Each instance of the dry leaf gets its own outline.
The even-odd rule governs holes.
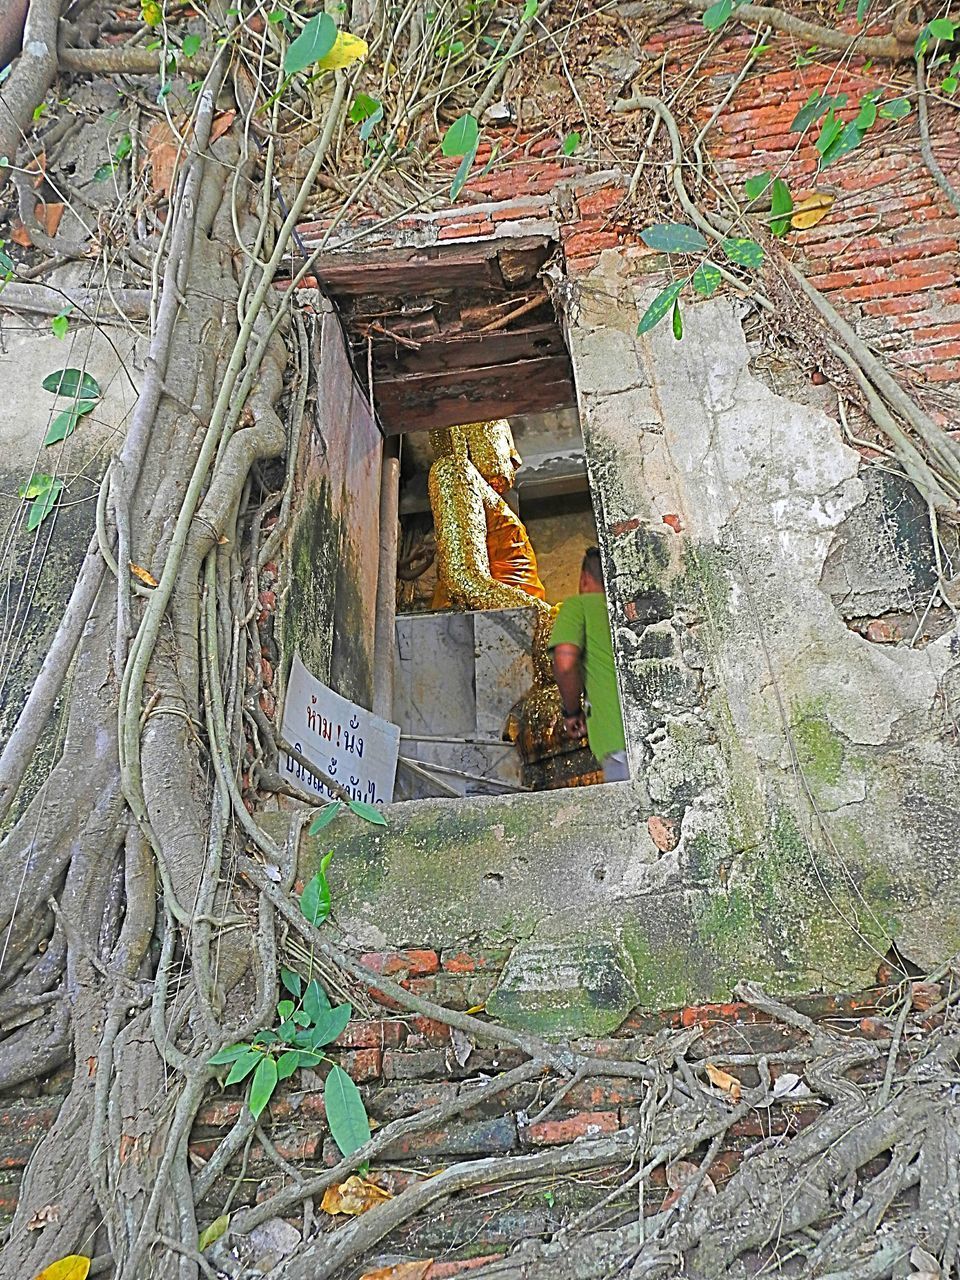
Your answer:
[[[696,1163],[685,1160],[678,1160],[667,1166],[665,1173],[666,1181],[671,1190],[661,1206],[661,1212],[671,1208],[679,1200],[687,1186],[700,1175],[700,1168]],[[700,1199],[717,1195],[717,1189],[709,1174],[705,1174],[694,1196],[694,1202]]]
[[[34,1280],[85,1280],[90,1270],[90,1259],[79,1255],[69,1255],[50,1264],[34,1277]]]
[[[47,1225],[59,1223],[60,1217],[61,1205],[48,1204],[43,1206],[33,1214],[26,1226],[27,1231],[39,1230]]]
[[[917,1269],[908,1280],[941,1280],[943,1273],[939,1261],[919,1245],[915,1245],[910,1254],[910,1264]]]
[[[367,1272],[359,1280],[426,1280],[433,1263],[433,1258],[419,1261],[404,1262]]]
[[[784,1072],[775,1081],[773,1087],[773,1096],[784,1101],[796,1101],[813,1097],[814,1095],[801,1078],[794,1073]]]
[[[220,114],[214,118],[211,129],[210,138],[210,143],[214,142],[228,131],[236,116],[236,110],[231,110]]]
[[[230,1214],[224,1214],[213,1221],[200,1233],[198,1241],[198,1251],[202,1252],[222,1237],[230,1226]]]
[[[321,1207],[324,1212],[331,1214],[360,1215],[386,1200],[392,1198],[390,1194],[375,1184],[356,1175],[352,1175],[344,1183],[328,1188],[324,1194]]]
[[[913,1008],[925,1012],[942,999],[943,991],[938,983],[917,981],[911,984],[911,1000]]]
[[[464,1033],[456,1028],[452,1028],[450,1034],[453,1052],[456,1061],[460,1067],[464,1067],[475,1047],[474,1042]]]
[[[160,120],[153,125],[147,134],[146,147],[151,169],[151,186],[156,193],[169,197],[171,193],[175,167],[180,148],[180,142],[166,120]]]
[[[791,225],[794,229],[803,230],[811,228],[821,221],[831,209],[835,199],[833,195],[826,193],[816,193],[794,204],[791,216]]]
[[[742,1090],[740,1081],[735,1077],[709,1063],[705,1063],[705,1069],[711,1084],[725,1092],[735,1102],[740,1100]]]
[[[143,584],[149,587],[154,588],[158,586],[158,582],[152,574],[146,569],[131,561],[129,564],[130,571],[135,578]]]
[[[317,60],[316,65],[325,70],[339,69],[347,66],[366,57],[368,50],[367,42],[347,32],[338,32],[333,47],[327,54]]]
[[[12,224],[12,228],[10,238],[16,244],[24,248],[29,248],[33,245],[30,236],[23,222],[19,219],[15,219]]]

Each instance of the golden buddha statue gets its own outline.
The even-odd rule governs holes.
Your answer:
[[[434,517],[437,552],[437,583],[433,599],[433,608],[484,609],[535,607],[538,613],[532,648],[533,687],[511,711],[504,737],[518,745],[523,762],[523,784],[538,789],[597,781],[599,768],[583,742],[572,742],[564,736],[559,692],[553,680],[548,643],[557,607],[547,604],[532,545],[523,524],[504,499],[521,464],[508,422],[501,420],[444,428],[430,433],[435,459],[428,477],[429,498]]]

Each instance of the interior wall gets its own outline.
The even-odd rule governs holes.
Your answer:
[[[319,317],[320,335],[316,402],[301,444],[295,518],[291,541],[292,578],[284,603],[284,650],[287,660],[298,647],[307,668],[341,695],[369,709],[373,699],[376,591],[379,556],[379,511],[382,440],[367,400],[355,382],[337,317],[330,308]]]

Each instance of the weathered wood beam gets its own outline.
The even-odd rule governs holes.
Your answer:
[[[448,335],[421,341],[418,351],[380,337],[373,341],[373,364],[376,379],[394,380],[401,376],[422,376],[439,372],[473,369],[488,369],[492,366],[555,356],[566,356],[561,334],[555,324],[544,324],[517,330],[506,330],[498,332]],[[365,343],[362,350],[357,346],[357,358],[365,357]]]
[[[354,296],[418,296],[456,287],[510,289],[534,277],[550,252],[550,241],[544,236],[500,241],[494,239],[454,247],[440,244],[397,250],[386,250],[376,255],[333,252],[322,255],[314,266],[313,273],[324,290],[336,298]],[[312,231],[309,225],[298,230],[307,249],[320,238],[322,232]],[[500,267],[499,256],[502,251],[509,265],[506,279]]]
[[[508,363],[418,374],[375,380],[374,393],[381,422],[387,435],[426,430],[507,415],[545,412],[575,404],[575,396],[569,360],[566,355],[552,355],[538,359],[526,359]]]

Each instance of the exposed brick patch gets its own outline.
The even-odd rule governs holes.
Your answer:
[[[558,1145],[580,1138],[595,1137],[616,1132],[620,1127],[620,1113],[616,1110],[605,1110],[580,1113],[564,1119],[549,1119],[523,1128],[522,1135],[525,1143],[536,1146]]]

